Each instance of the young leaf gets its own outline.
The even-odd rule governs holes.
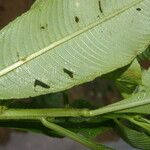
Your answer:
[[[147,51],[145,51],[140,55],[137,57],[141,60],[150,60],[150,44],[147,49],[145,50]]]
[[[126,98],[128,97],[136,90],[137,86],[141,85],[142,79],[142,73],[140,65],[137,60],[136,58],[132,63],[122,68],[116,70],[110,73],[103,76],[101,77],[104,78],[108,79],[114,81],[115,81],[117,87],[125,99]]]
[[[147,119],[145,119],[140,116],[127,116],[127,119],[134,124],[142,128],[149,134],[150,134],[150,121]]]
[[[150,89],[150,68],[148,71],[144,71],[142,81],[144,86]],[[149,91],[150,91],[150,90],[149,89]]]
[[[130,96],[136,89],[141,83],[142,81],[142,73],[141,68],[137,60],[135,60],[125,72],[116,80],[116,84],[124,98],[126,98]]]
[[[117,128],[119,132],[119,133],[124,140],[132,145],[133,147],[138,148],[142,150],[149,150],[150,146],[150,136],[147,135],[147,134],[131,129],[122,124],[121,122],[117,121],[116,121],[118,125],[118,128]]]
[[[113,0],[109,1],[101,0],[75,1],[77,0],[38,0],[29,11],[4,28],[0,33],[0,99],[7,99],[31,97],[48,93],[56,92],[64,90],[76,85],[92,80],[97,77],[115,70],[130,64],[139,53],[144,51],[146,47],[150,44],[150,8],[150,0]]]
[[[145,90],[147,97],[146,95],[144,99],[149,99],[149,103],[150,101],[150,93],[149,95],[150,91],[150,80],[149,82],[150,76],[150,68],[148,71],[144,71],[142,77],[142,85],[145,87],[141,87],[138,89],[142,91],[142,89]],[[135,113],[144,114],[148,114],[149,116],[150,112],[150,103],[147,104],[133,108],[130,108],[122,111],[120,112],[126,113],[124,112],[129,113]],[[134,95],[133,98],[134,100],[136,97],[136,95],[134,99]]]

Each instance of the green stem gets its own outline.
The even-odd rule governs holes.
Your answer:
[[[42,118],[41,121],[44,126],[52,130],[53,130],[58,133],[64,136],[68,137],[73,140],[78,142],[86,146],[87,147],[88,147],[94,150],[111,150],[110,148],[106,148],[106,147],[97,143],[93,142],[81,135],[75,133],[62,127],[48,121],[44,118]]]
[[[123,110],[133,108],[140,106],[141,106],[145,105],[150,104],[150,100],[148,99],[146,99],[141,101],[139,100],[140,101],[135,101],[128,103],[129,102],[120,105],[112,104],[105,107],[90,111],[90,116],[95,116],[104,114],[114,112]],[[125,101],[124,99],[123,101]],[[117,103],[119,104],[119,102]]]
[[[130,99],[124,100],[114,104],[109,105],[105,107],[93,110],[85,109],[80,109],[66,108],[50,109],[52,108],[46,109],[19,109],[3,108],[1,105],[0,114],[0,120],[5,120],[10,119],[8,120],[15,119],[13,120],[20,119],[29,119],[38,120],[42,118],[43,117],[51,117],[49,118],[58,117],[92,117],[109,113],[116,112],[127,109],[145,105],[148,104],[150,104],[150,100],[149,97],[145,98],[146,99],[141,98],[142,99],[141,101],[139,97],[143,97],[143,94],[140,95],[135,95],[135,97],[133,97],[133,99],[137,99],[138,98],[139,100],[135,101],[132,101],[132,98]],[[144,94],[145,96],[145,93]]]
[[[137,117],[135,116],[131,117],[133,116],[124,116],[121,118],[123,118],[129,121],[138,126],[142,128],[150,134],[150,124],[146,122],[145,123],[143,119],[143,121],[138,120],[138,115]],[[139,117],[139,119],[140,119],[140,118]]]
[[[65,108],[59,109],[60,108],[56,109],[7,109],[0,114],[0,120],[16,120],[25,119],[38,120],[42,118],[43,117],[49,117],[53,118],[54,117],[81,117],[79,116],[85,117],[90,115],[88,109],[73,109]]]

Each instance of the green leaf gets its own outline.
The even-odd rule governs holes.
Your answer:
[[[92,140],[92,139],[101,134],[102,134],[110,129],[111,128],[105,127],[100,126],[96,128],[89,128],[91,127],[87,128],[82,128],[70,129],[76,133],[80,134],[86,137],[87,138]]]
[[[50,121],[48,118],[48,121],[56,123],[67,129],[76,133],[84,136],[89,139],[93,139],[92,140],[98,135],[103,134],[103,133],[108,131],[111,130],[111,125],[113,125],[113,124],[112,120],[111,120],[107,118],[101,117],[103,116],[99,116],[97,117],[77,117],[61,118],[55,118],[53,121],[50,117]]]
[[[38,0],[29,11],[1,30],[0,35],[0,99],[6,99],[32,97],[43,94],[61,91],[82,83],[90,81],[97,77],[115,70],[130,64],[137,55],[141,52],[143,52],[150,43],[150,24],[149,20],[150,16],[150,0],[114,0],[110,1],[100,0],[77,1],[63,0]]]
[[[123,82],[132,84],[137,85],[141,84],[142,74],[141,68],[139,63],[138,63],[137,59],[135,59],[130,66],[127,71],[123,74],[122,75],[117,81],[119,82]]]
[[[57,120],[59,124],[65,128],[66,128],[74,132],[82,135],[90,139],[93,139],[98,135],[102,134],[107,131],[111,129],[110,123],[111,125],[113,124],[112,120],[110,120],[106,118],[104,118],[100,116],[101,117],[91,117],[87,118],[89,117],[83,118],[84,117],[74,118],[64,118],[64,122],[63,123],[59,123],[59,121],[61,121],[59,117],[58,120]],[[57,124],[56,120],[55,121]]]
[[[127,118],[129,121],[142,128],[149,134],[150,134],[150,121],[149,120],[144,118],[140,116],[128,116]]]
[[[142,78],[142,73],[140,65],[137,60],[136,58],[132,63],[122,68],[120,68],[112,72],[102,76],[102,78],[107,79],[108,79],[114,82],[118,89],[121,93],[124,98],[126,98],[130,97],[133,92],[136,91],[137,88],[140,84],[141,86]]]
[[[141,68],[137,60],[135,60],[125,72],[116,80],[116,84],[119,89],[124,97],[126,98],[128,97],[136,90],[137,86],[139,86],[140,85],[142,81],[141,82],[142,78],[142,73]]]
[[[144,86],[139,87],[139,91],[141,91],[140,94],[142,91],[143,89],[146,93],[144,94],[146,95],[144,99],[149,99],[150,102],[150,80],[149,82],[150,78],[150,68],[147,72],[146,69],[143,73],[142,78],[142,85]],[[150,112],[150,103],[147,104],[133,108],[129,109],[131,108],[121,111],[121,112],[126,113],[135,113],[144,114],[148,114],[149,116]],[[136,100],[135,99],[137,98],[138,99],[135,95],[135,98],[133,94],[132,99]]]
[[[147,134],[131,129],[122,124],[121,122],[117,121],[116,121],[118,125],[118,129],[121,136],[125,141],[133,146],[133,147],[138,148],[142,150],[149,150],[150,146],[150,136],[147,135]]]
[[[111,80],[118,82],[119,82],[126,85],[128,83],[137,85],[141,84],[141,81],[142,73],[140,65],[137,60],[136,58],[133,62],[126,66],[118,69],[114,71],[102,76],[102,78],[108,79]]]
[[[143,84],[145,87],[149,88],[149,92],[150,90],[150,68],[148,71],[144,71],[142,80]]]
[[[140,55],[137,57],[141,60],[150,60],[150,44],[147,49]]]
[[[145,114],[149,115],[150,113],[150,86],[149,82],[150,76],[150,70],[146,71],[145,70],[142,76],[142,86],[139,86],[137,91],[131,95],[131,96],[117,103],[107,106],[100,111],[112,112],[114,111],[116,113],[130,113]],[[128,83],[133,83],[135,84],[138,78],[137,78],[134,83],[134,78],[131,78],[130,75],[129,73],[128,75],[128,70],[122,75],[125,76],[127,75],[127,79],[129,78],[131,82]],[[134,68],[137,70],[135,66],[133,67],[133,72],[136,73],[136,71],[134,71]],[[136,104],[140,103],[139,104],[139,105]],[[137,73],[138,75],[138,70]],[[140,73],[139,76],[140,78]],[[120,81],[122,81],[121,79]],[[124,84],[123,86],[125,86]],[[134,106],[131,106],[132,105]]]

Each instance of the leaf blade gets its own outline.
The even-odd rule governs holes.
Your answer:
[[[149,150],[150,144],[150,137],[144,133],[140,132],[137,131],[129,128],[125,126],[121,123],[117,121],[119,132],[123,139],[129,143],[133,146],[137,148],[145,150]]]
[[[0,61],[1,75],[2,75],[8,72],[5,76],[0,76],[0,98],[4,99],[21,98],[40,95],[64,90],[76,85],[92,80],[96,77],[124,66],[131,62],[139,51],[143,51],[149,43],[150,32],[146,33],[144,32],[149,30],[149,23],[145,18],[150,16],[148,6],[150,5],[149,1],[145,0],[120,1],[118,4],[117,1],[107,2],[108,3],[103,2],[102,4],[105,11],[104,14],[98,12],[97,4],[97,1],[87,3],[86,9],[83,1],[80,3],[81,7],[76,6],[75,10],[71,10],[74,0],[71,4],[70,9],[70,13],[74,18],[74,14],[81,11],[84,15],[79,18],[86,18],[86,11],[87,7],[92,11],[88,21],[80,19],[81,24],[77,25],[71,20],[67,20],[73,25],[73,30],[70,25],[65,26],[65,22],[62,18],[63,11],[61,7],[64,1],[47,1],[36,3],[36,6],[23,16],[19,18],[1,31],[0,42],[1,50],[3,55],[0,56]],[[134,27],[132,32],[127,29],[131,22],[125,23],[123,21],[126,16],[130,17],[129,21],[135,18]],[[49,90],[39,86],[33,86],[36,79],[47,86],[48,84]],[[127,47],[122,47],[122,44],[127,43],[131,40],[130,39],[120,40],[125,35],[136,40],[129,43]],[[102,22],[102,24],[89,31],[84,34],[77,36],[81,33],[90,29],[93,27],[92,22],[95,22],[94,26]],[[51,18],[52,22],[51,24],[47,24],[47,19],[42,14],[52,14],[52,16],[46,16]],[[136,9],[137,6],[141,7],[145,13],[143,17]],[[73,79],[62,71],[65,69],[73,73]],[[119,28],[126,28],[125,33],[119,33],[116,25],[117,23]],[[141,35],[142,39],[141,43],[139,43],[139,33],[135,29],[143,30]],[[66,36],[70,33],[74,39],[63,44],[62,43],[71,38]],[[39,58],[36,57],[51,48],[53,49]],[[58,10],[58,3],[60,8],[59,8],[61,19],[56,15],[55,11]],[[33,58],[37,58],[22,66],[19,65]],[[103,19],[101,20],[96,19],[98,14]],[[60,28],[60,23],[62,20],[64,28]],[[117,4],[114,10],[111,5],[116,3]],[[122,61],[118,60],[115,58],[122,56]],[[110,30],[111,36],[108,36],[108,29]],[[107,62],[108,58],[110,58],[112,63]],[[139,22],[137,21],[142,19],[144,23]],[[26,20],[31,20],[29,25]],[[65,2],[65,6],[71,3]],[[109,51],[112,47],[114,52]],[[13,61],[15,63],[9,68]],[[61,44],[61,45],[54,49],[54,47]],[[26,32],[21,32],[23,28]],[[102,37],[99,33],[103,32]],[[13,72],[9,72],[13,69],[15,69]],[[58,17],[55,21],[54,17]],[[25,40],[27,36],[29,40]],[[121,47],[123,51],[119,51]],[[110,19],[112,15],[114,18]],[[7,37],[10,37],[9,41]],[[138,42],[138,45],[134,44]],[[68,14],[66,16],[68,19]],[[116,43],[117,40],[118,46]]]

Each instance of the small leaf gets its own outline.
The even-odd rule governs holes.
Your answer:
[[[132,108],[130,108],[120,111],[124,113],[126,112],[127,113],[135,113],[144,114],[148,114],[149,116],[150,112],[150,68],[147,72],[146,69],[143,73],[142,78],[142,85],[144,86],[140,86],[139,89],[139,93],[143,93],[144,94],[142,91],[145,91],[145,94],[143,101],[145,99],[149,100],[149,103],[148,103],[144,105]],[[139,95],[138,97],[133,95],[132,98],[134,100],[138,99],[137,100],[142,96]]]
[[[139,54],[138,59],[143,60],[150,60],[150,44],[147,49],[140,55]]]
[[[110,73],[103,76],[101,77],[104,78],[114,81],[116,84],[116,85],[121,93],[124,97],[125,98],[129,97],[132,93],[136,90],[137,86],[141,85],[142,79],[142,73],[140,65],[137,60],[136,58],[132,63],[122,68],[116,70]]]
[[[144,118],[140,116],[136,116],[129,119],[132,123],[133,123],[142,128],[150,135],[150,120]]]
[[[131,129],[122,124],[121,122],[117,121],[116,120],[117,126],[117,128],[121,137],[128,143],[132,145],[133,147],[138,148],[142,150],[149,150],[150,148],[150,136],[147,135],[147,134]]]
[[[142,81],[144,86],[148,88],[150,88],[150,69],[148,70],[146,72],[146,69],[143,73],[143,76]]]
[[[137,60],[135,60],[130,66],[127,70],[127,71],[122,74],[121,77],[116,80],[116,83],[121,92],[125,97],[125,95],[129,95],[131,94],[136,90],[137,86],[139,86],[141,84],[142,80],[142,73],[141,68]]]

